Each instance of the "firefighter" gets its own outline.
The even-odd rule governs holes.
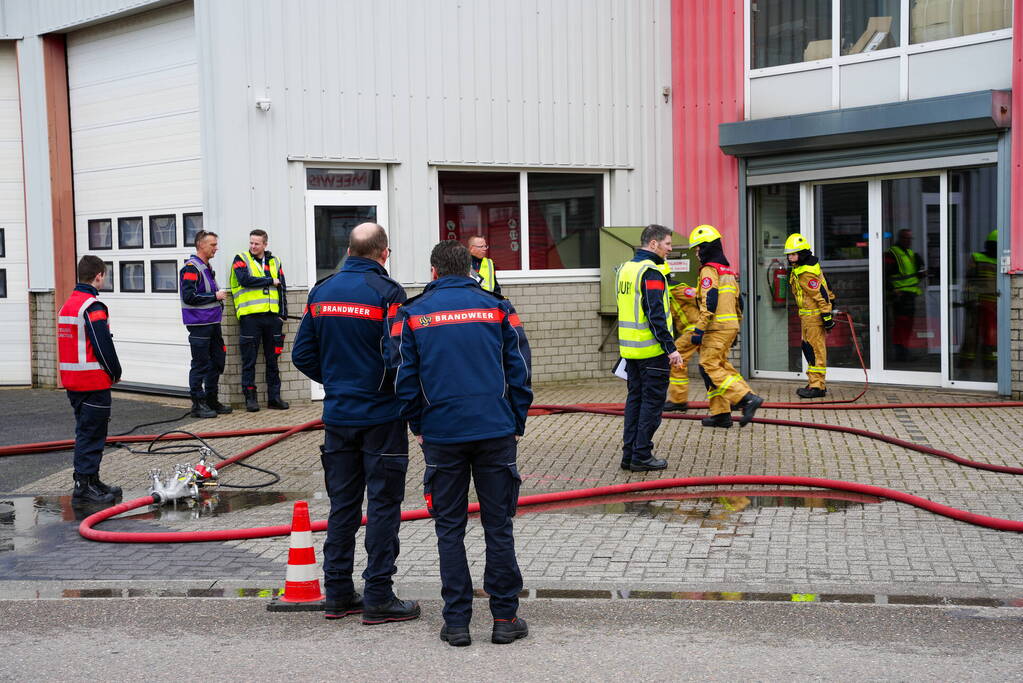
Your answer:
[[[106,267],[101,258],[85,254],[77,265],[77,285],[58,313],[57,339],[60,377],[74,411],[76,423],[73,465],[74,490],[72,496],[73,505],[113,503],[123,493],[120,487],[107,485],[99,479],[99,470],[105,446],[111,410],[111,387],[121,379],[121,369],[110,331],[107,307],[98,300],[98,291],[105,279]]]
[[[893,358],[895,362],[908,362],[912,360],[909,348],[914,332],[917,302],[923,293],[922,282],[926,275],[926,270],[922,258],[912,249],[913,235],[911,229],[900,229],[898,233],[897,244],[891,246],[884,256],[885,284],[891,302]]]
[[[239,342],[242,363],[241,382],[247,412],[256,412],[260,410],[255,383],[255,366],[260,343],[263,349],[269,409],[286,410],[290,405],[281,398],[281,381],[277,359],[283,351],[284,338],[283,325],[287,318],[286,281],[280,260],[267,250],[268,236],[264,230],[254,228],[249,235],[249,249],[236,255],[232,264],[230,286],[239,325]]]
[[[980,357],[981,368],[993,368],[997,362],[997,280],[998,268],[997,253],[998,229],[990,232],[986,238],[983,251],[972,252],[966,275],[965,297],[966,301],[966,331],[960,355],[963,360],[963,365],[969,366]]]
[[[697,297],[700,313],[691,337],[692,344],[699,347],[701,374],[707,387],[711,416],[702,420],[703,426],[729,428],[733,425],[730,414],[733,406],[741,410],[740,426],[746,426],[752,419],[764,400],[756,395],[728,359],[728,354],[738,335],[741,310],[737,274],[730,266],[723,252],[720,233],[713,226],[705,224],[697,227],[690,233],[689,248],[697,248],[701,265]]]
[[[347,257],[340,271],[317,283],[311,290],[292,353],[292,362],[300,372],[324,386],[323,419],[325,435],[321,458],[330,508],[324,554],[325,618],[336,619],[361,612],[364,625],[412,620],[421,616],[418,602],[399,600],[392,590],[399,548],[398,533],[408,465],[408,432],[392,387],[398,355],[390,343],[389,323],[406,297],[404,289],[389,277],[384,265],[391,253],[386,232],[378,223],[361,223],[351,231]],[[359,530],[364,496],[367,500],[365,541],[366,546],[365,600],[355,591],[353,580],[356,535]]]
[[[496,270],[493,260],[487,257],[489,248],[486,238],[482,236],[471,236],[468,240],[468,248],[471,255],[471,265],[470,276],[476,280],[484,290],[500,295],[501,289],[496,277]]]
[[[636,250],[634,258],[619,267],[616,282],[618,321],[619,353],[626,363],[628,396],[625,404],[621,469],[635,472],[661,470],[667,467],[666,460],[654,456],[652,437],[660,425],[672,366],[682,365],[682,360],[671,333],[672,325],[666,278],[660,268],[672,246],[672,231],[663,225],[650,224],[641,233],[641,247]]]
[[[699,316],[699,307],[697,301],[697,289],[689,285],[675,282],[668,277],[670,313],[676,335],[675,346],[681,357],[681,364],[671,366],[668,391],[668,398],[663,407],[664,412],[685,412],[688,408],[688,391],[689,387],[688,362],[698,349],[691,341],[691,335]],[[667,263],[662,267],[662,272],[667,271]]]
[[[483,583],[493,620],[491,643],[508,644],[529,634],[527,624],[517,613],[523,583],[514,548],[513,523],[521,480],[517,467],[517,442],[524,433],[528,409],[532,401],[530,349],[521,323],[512,305],[502,297],[482,290],[469,274],[471,256],[465,246],[453,239],[436,244],[430,256],[432,283],[401,307],[393,332],[400,340],[400,364],[394,386],[404,415],[422,447],[425,460],[424,497],[435,521],[444,607],[440,639],[455,647],[471,645],[470,625],[474,593],[464,544],[470,478],[475,484],[486,549]]]
[[[189,378],[189,391],[192,402],[191,416],[199,418],[214,418],[219,414],[229,414],[233,410],[219,401],[218,394],[219,377],[225,369],[226,351],[221,326],[223,308],[226,291],[218,288],[215,277],[209,263],[218,250],[218,237],[216,233],[201,230],[196,234],[194,242],[196,253],[189,257],[180,271],[179,286],[183,322],[187,328],[191,359]]]
[[[834,296],[820,267],[819,259],[812,255],[810,243],[800,234],[794,232],[785,241],[785,252],[792,267],[789,277],[789,286],[797,304],[801,327],[802,350],[807,362],[808,386],[797,389],[796,393],[801,398],[817,398],[826,396],[825,378],[827,353],[826,344],[826,331],[830,331],[835,325],[832,315]]]

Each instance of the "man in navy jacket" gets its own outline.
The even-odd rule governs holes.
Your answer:
[[[386,232],[376,223],[362,223],[352,230],[347,258],[340,271],[318,283],[309,293],[308,302],[292,352],[292,362],[301,372],[324,386],[325,443],[321,449],[326,488],[331,502],[323,565],[326,596],[325,617],[331,619],[361,613],[364,625],[415,619],[421,614],[418,602],[400,600],[394,595],[392,578],[399,549],[398,532],[408,464],[408,434],[392,387],[397,355],[390,346],[389,323],[406,297],[403,288],[388,276],[384,266],[390,252]],[[356,532],[360,526],[364,488],[367,494],[365,601],[355,592],[352,578]]]
[[[465,246],[451,239],[436,245],[431,255],[433,282],[400,309],[391,334],[400,337],[401,360],[395,386],[405,416],[422,446],[426,462],[424,496],[435,520],[444,603],[441,639],[454,646],[469,645],[473,591],[463,540],[467,519],[467,498],[470,474],[475,483],[487,548],[484,581],[494,622],[491,642],[504,644],[528,635],[526,621],[516,616],[522,581],[515,554],[512,523],[521,480],[516,466],[517,440],[524,434],[526,415],[533,398],[530,382],[530,349],[518,317],[508,300],[482,289],[469,275],[470,255]]]

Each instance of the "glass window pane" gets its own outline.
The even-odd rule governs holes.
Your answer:
[[[900,33],[900,8],[901,0],[841,0],[841,54],[845,55],[872,52],[899,46]]]
[[[6,254],[5,229],[0,227],[0,258],[5,257]]]
[[[751,10],[752,55],[753,69],[830,58],[832,53],[831,38],[832,0],[753,0],[750,4]]]
[[[7,273],[6,269],[0,269],[0,298],[8,298],[7,283]]]
[[[176,247],[176,215],[150,216],[150,245],[152,248],[165,247]]]
[[[997,332],[998,324],[997,287],[998,267],[997,178],[995,165],[980,168],[949,170],[948,176],[949,284],[949,309],[951,352],[950,378],[954,381],[997,382]]]
[[[380,190],[380,171],[376,169],[310,168],[306,168],[307,189],[336,190],[363,190],[367,191]]]
[[[754,320],[756,341],[755,348],[755,366],[757,370],[797,372],[801,370],[800,325],[796,306],[788,291],[788,265],[784,250],[784,243],[788,235],[800,232],[799,183],[792,183],[752,188],[756,272],[765,275],[753,278]]]
[[[377,208],[374,204],[365,206],[316,206],[314,212],[315,250],[316,258],[316,276],[319,280],[337,271],[342,265],[346,257],[351,231],[359,224],[365,222],[377,222]]]
[[[498,270],[519,270],[523,268],[521,257],[521,236],[519,202],[519,174],[515,172],[476,172],[440,171],[439,175],[440,187],[440,239],[456,239],[464,242],[471,235],[480,235],[486,238],[490,247],[489,255]]]
[[[121,292],[145,292],[144,262],[138,261],[120,262],[120,268]]]
[[[865,181],[818,185],[814,187],[814,208],[815,236],[811,242],[835,298],[834,307],[850,314],[855,322],[856,336],[866,367],[870,367],[869,344],[870,318],[868,185]],[[861,365],[847,321],[838,319],[834,329],[828,334],[827,366],[859,369]]]
[[[113,261],[104,261],[106,268],[106,272],[102,287],[98,288],[100,292],[114,292],[114,286],[115,274],[113,268]]]
[[[884,284],[884,368],[891,370],[937,372],[941,371],[940,298],[940,181],[938,176],[882,180],[882,221]]]
[[[528,173],[529,229],[530,269],[599,268],[599,231],[603,224],[603,174]]]
[[[163,261],[151,261],[151,291],[156,292],[177,292],[178,276],[177,262],[172,260],[167,260]]]
[[[1008,28],[1012,27],[1012,0],[914,0],[910,12],[910,43],[918,43],[945,39]]]
[[[88,238],[90,250],[112,249],[112,221],[109,219],[88,220]]]
[[[204,221],[202,213],[188,213],[183,215],[183,246],[188,247],[194,247],[194,242],[196,234],[204,228]]]
[[[118,218],[119,248],[124,249],[139,248],[143,248],[143,222],[141,217],[134,217],[130,218]]]

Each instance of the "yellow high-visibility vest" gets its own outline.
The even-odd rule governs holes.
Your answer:
[[[618,320],[619,354],[626,359],[638,359],[651,358],[666,353],[654,335],[642,306],[641,284],[644,273],[651,268],[663,275],[652,260],[647,259],[642,261],[629,261],[620,266],[616,280]],[[666,279],[662,297],[668,330],[672,330],[672,321],[668,298],[668,289]]]
[[[921,279],[917,274],[917,270],[915,254],[912,249],[904,249],[895,244],[889,250],[895,259],[899,274],[892,278],[891,284],[894,290],[918,295],[922,294],[922,289],[919,285]]]
[[[496,289],[496,269],[492,260],[484,257],[481,261],[478,273],[480,285],[484,290],[492,292]]]
[[[280,313],[280,296],[278,287],[271,285],[267,287],[242,287],[238,281],[233,268],[231,268],[230,285],[237,317],[240,318],[245,315],[260,313]],[[249,252],[245,251],[240,254],[247,266],[252,276],[261,278],[267,276],[262,266],[253,258]],[[271,255],[268,262],[271,278],[279,279],[279,260]]]

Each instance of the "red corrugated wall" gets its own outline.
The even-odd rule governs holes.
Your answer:
[[[1012,136],[1011,143],[1011,159],[1012,177],[1010,229],[1011,253],[1010,271],[1023,274],[1023,33],[1020,28],[1023,23],[1023,0],[1014,0],[1013,31],[1013,61],[1011,119]]]
[[[674,228],[686,238],[693,227],[708,222],[720,230],[724,238],[726,255],[734,266],[738,266],[738,227],[739,209],[737,160],[721,152],[718,146],[718,123],[742,120],[744,115],[743,57],[744,53],[742,0],[672,0],[672,78],[675,222]]]

